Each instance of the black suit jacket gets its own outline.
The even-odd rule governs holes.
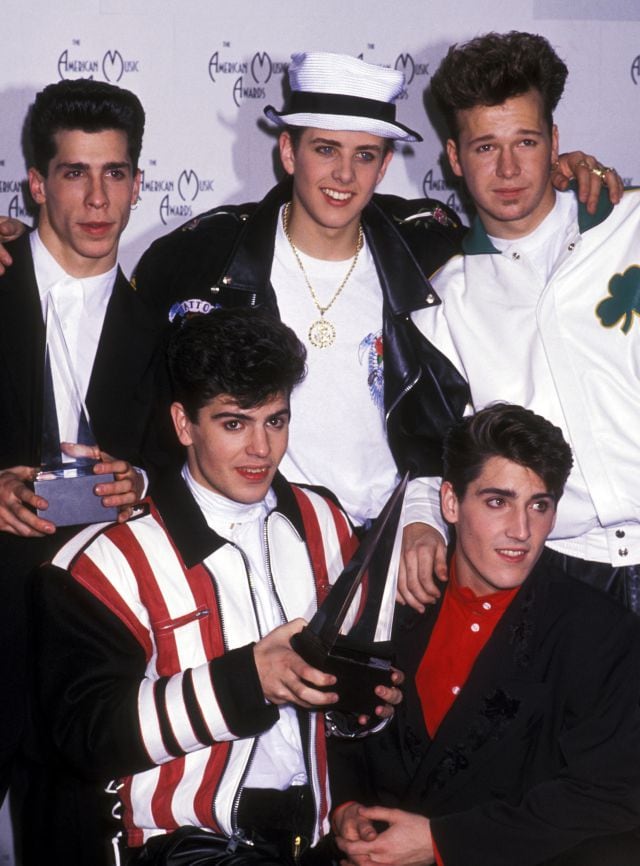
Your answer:
[[[86,400],[93,429],[100,447],[112,455],[140,465],[140,454],[147,423],[157,334],[124,274],[119,270],[107,309]],[[0,279],[0,469],[21,465],[38,466],[41,437],[45,331],[28,234],[7,246],[13,258],[13,264]],[[26,622],[25,579],[35,565],[47,560],[79,527],[59,529],[53,536],[44,538],[23,538],[0,531],[0,633],[2,637],[2,676],[3,698],[0,711],[0,793],[3,786],[3,771],[15,750],[23,726],[24,672]]]
[[[421,617],[410,611],[400,613],[397,631],[397,664],[407,673],[406,697],[389,729],[356,744],[350,760],[346,745],[332,756],[335,803],[352,799],[398,807],[430,817],[433,835],[446,866],[531,866],[543,863],[595,837],[627,832],[640,825],[640,621],[603,594],[567,577],[548,573],[545,555],[495,628],[460,693],[432,740],[427,734],[413,681],[439,612],[439,607]],[[635,838],[634,856],[632,863],[640,862],[640,838]],[[613,866],[618,862],[604,858],[601,862]]]

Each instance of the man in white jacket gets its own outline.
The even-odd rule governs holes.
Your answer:
[[[497,400],[523,404],[561,427],[573,450],[575,461],[548,545],[566,572],[609,592],[640,614],[640,508],[635,479],[638,467],[637,431],[640,425],[639,353],[640,273],[636,244],[640,227],[640,194],[629,190],[618,208],[613,209],[604,194],[594,215],[588,213],[571,190],[557,193],[549,180],[558,150],[558,132],[551,115],[561,97],[568,69],[543,37],[516,32],[482,36],[462,46],[453,46],[432,79],[432,91],[449,124],[448,156],[453,172],[464,180],[477,208],[477,217],[463,244],[463,255],[455,257],[438,272],[433,283],[443,302],[437,309],[420,311],[412,316],[425,337],[451,360],[468,381],[475,410]],[[613,169],[596,167],[590,171],[604,180]],[[434,481],[433,523],[441,519],[437,513]]]

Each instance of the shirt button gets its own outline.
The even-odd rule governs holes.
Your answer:
[[[628,549],[626,548],[622,548],[618,550],[618,552],[619,556],[623,557],[628,555]]]
[[[623,530],[619,529],[615,533],[617,538],[623,538],[625,537],[625,533]]]
[[[453,694],[457,696],[458,695],[460,691],[460,687],[458,686],[453,686],[451,690],[452,694]]]
[[[573,242],[568,245],[568,251],[573,251],[575,247],[575,242],[574,244]]]
[[[516,261],[520,259],[520,254],[517,252],[513,252],[512,255],[513,260],[517,260]]]
[[[435,300],[434,294],[430,293],[425,298],[427,304],[433,304]]]
[[[480,625],[477,623],[473,623],[470,628],[472,632],[479,632],[480,628]]]
[[[485,601],[482,605],[483,609],[489,611],[487,610],[491,610],[492,606],[491,603]]]

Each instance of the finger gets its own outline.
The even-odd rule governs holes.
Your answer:
[[[117,518],[117,523],[125,523],[132,517],[135,512],[135,508],[131,506],[120,506]]]
[[[396,602],[403,606],[407,604],[405,600],[406,582],[406,569],[404,563],[404,559],[401,559],[399,565],[396,595]]]
[[[398,594],[401,598],[403,603],[410,605],[420,612],[424,612],[426,605],[435,603],[440,594],[431,576],[432,560],[430,552],[425,548],[423,552],[421,549],[407,550],[404,554],[400,565],[398,583]],[[429,574],[428,578],[422,579],[422,575]],[[402,570],[402,582],[399,576]]]
[[[405,676],[404,672],[398,669],[392,668],[391,678],[392,682],[395,686],[401,686],[405,680]]]
[[[29,509],[18,503],[12,508],[6,508],[2,510],[2,515],[0,527],[3,531],[24,537],[43,537],[54,533],[56,529],[55,524],[39,517]]]
[[[1,244],[0,246],[0,275],[5,274],[5,268],[10,267],[13,261],[11,256]]]
[[[602,178],[597,174],[590,171],[589,174],[589,183],[588,192],[585,201],[586,211],[591,214],[595,213],[600,197],[602,190]]]
[[[330,687],[336,685],[337,679],[335,675],[322,671],[308,664],[292,649],[287,648],[292,657],[290,665],[292,671],[296,678],[312,687]]]
[[[333,691],[322,691],[313,688],[301,682],[291,686],[291,691],[295,698],[295,702],[308,708],[317,707],[328,707],[332,704],[336,703],[339,698],[338,693]]]
[[[133,493],[133,478],[125,478],[121,479],[100,481],[94,485],[94,493],[99,496],[104,497],[127,495]],[[126,504],[132,504],[133,500],[131,501]]]
[[[392,823],[395,816],[398,810],[381,806],[372,806],[370,807],[360,806],[360,815],[372,821],[382,821],[386,823]]]
[[[96,463],[93,468],[94,474],[113,474],[115,475],[133,477],[135,471],[127,461],[121,460],[113,460]]]
[[[100,497],[102,501],[102,505],[107,508],[130,509],[137,501],[137,496],[134,491],[124,492],[124,493],[104,495]]]
[[[60,450],[66,455],[77,459],[79,458],[100,459],[100,454],[99,449],[95,446],[69,442],[60,442]]]
[[[624,190],[623,182],[615,168],[611,167],[605,168],[604,183],[608,189],[610,201],[614,204],[618,204],[623,196]]]
[[[448,573],[447,552],[444,543],[435,553],[433,564],[433,571],[439,580],[445,582],[448,580]]]
[[[423,614],[426,605],[434,601],[420,584],[418,577],[418,556],[415,550],[406,550],[401,560],[404,565],[404,584],[402,588],[402,597],[406,604],[407,604]]]
[[[554,188],[562,191],[568,189],[571,180],[561,171],[557,162],[552,165],[551,174],[551,178]]]
[[[279,705],[292,703],[305,709],[316,709],[314,708],[329,706],[338,700],[338,695],[331,692],[322,692],[308,687],[303,684],[286,684],[282,683],[275,691],[270,701]]]
[[[377,686],[375,689],[375,693],[384,703],[396,706],[402,702],[402,690],[396,687]]]
[[[440,598],[440,591],[435,583],[433,576],[433,561],[430,556],[428,560],[428,565],[424,564],[419,571],[416,560],[416,568],[415,573],[410,573],[408,579],[404,594],[408,604],[420,612],[424,612],[427,605],[433,605]]]

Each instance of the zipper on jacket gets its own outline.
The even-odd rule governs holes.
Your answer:
[[[385,428],[388,426],[390,415],[409,391],[413,389],[420,379],[422,375],[422,371],[420,369],[414,379],[402,389],[391,406],[390,407],[385,416]]]
[[[237,820],[240,800],[246,779],[252,764],[257,747],[257,737],[254,737],[250,752],[232,802],[230,817],[232,830],[232,837],[236,837],[239,830]],[[225,651],[229,648],[228,632],[226,628],[222,605],[214,576],[208,567],[203,563],[204,567],[209,575],[211,580],[218,604],[219,620]],[[258,633],[261,634],[260,624],[255,605],[251,584],[251,575],[247,559],[243,551],[231,541],[226,541],[229,545],[237,550],[241,557],[245,569],[245,573],[248,584]],[[217,820],[215,806],[216,798],[215,793],[211,804],[211,813],[212,819],[216,826],[220,826]],[[224,777],[224,769],[220,777]]]
[[[312,829],[313,835],[319,834],[321,829],[320,812],[321,803],[318,802],[317,791],[322,800],[322,786],[319,779],[315,746],[315,737],[312,742],[311,731],[312,727],[310,713],[306,713],[304,717],[306,721],[306,736],[307,746],[304,754],[309,786],[314,805],[314,825]],[[320,582],[316,574],[305,537],[303,538],[304,546],[315,591],[317,596],[318,587]],[[304,740],[300,717],[302,711],[296,707],[296,717],[300,728],[301,744]],[[269,514],[265,520],[265,552],[269,558],[269,554],[268,537],[266,533]],[[268,571],[273,587],[274,594],[280,605],[280,600],[276,591],[269,559],[269,566]],[[324,724],[324,713],[317,711],[316,716],[316,726],[318,722],[318,718],[322,716],[322,724]],[[288,522],[294,531],[298,534],[293,525],[283,514],[279,515]],[[284,622],[288,621],[283,609]]]
[[[269,546],[268,541],[268,522],[273,511],[266,516],[263,525],[264,553],[267,576],[269,582],[269,586],[275,598],[280,614],[281,620],[283,624],[287,623],[288,619],[281,600],[278,594],[273,576]],[[294,530],[296,529],[292,526]]]

